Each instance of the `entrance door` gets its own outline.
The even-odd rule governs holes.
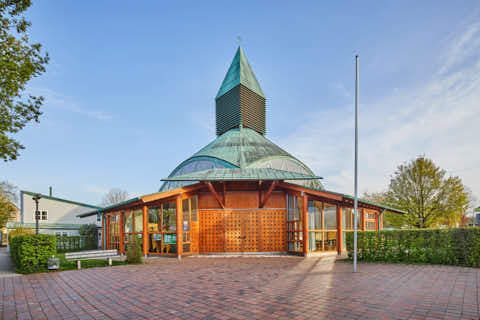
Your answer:
[[[224,214],[225,221],[225,252],[254,252],[263,251],[258,247],[257,239],[263,237],[257,231],[258,219],[261,213],[254,211],[233,211]]]
[[[272,210],[264,209],[250,209],[248,210],[225,210],[200,212],[200,252],[267,252],[286,251],[286,214],[285,210],[279,209]]]

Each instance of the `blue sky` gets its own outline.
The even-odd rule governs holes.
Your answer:
[[[40,124],[29,124],[17,137],[26,147],[17,161],[0,164],[1,176],[21,189],[47,193],[51,184],[56,196],[96,204],[110,188],[123,188],[133,195],[157,192],[161,182],[180,162],[214,139],[214,98],[237,48],[237,35],[242,37],[242,46],[267,98],[267,137],[303,161],[324,179],[327,189],[349,193],[353,192],[353,116],[354,54],[360,54],[360,191],[380,191],[385,189],[397,165],[424,153],[452,175],[459,175],[480,199],[480,156],[478,123],[480,119],[480,7],[479,1],[368,1],[356,2],[218,1],[135,2],[79,1],[37,1],[27,13],[32,22],[31,37],[42,43],[52,58],[45,74],[31,82],[29,91],[46,97]]]

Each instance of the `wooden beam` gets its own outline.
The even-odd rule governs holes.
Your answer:
[[[365,231],[366,229],[366,219],[365,214],[366,214],[364,209],[362,208],[360,209],[361,215],[362,231]]]
[[[148,210],[147,206],[143,206],[143,236],[142,234],[143,240],[143,252],[145,256],[148,254],[148,214]]]
[[[338,201],[342,201],[343,200],[343,196],[323,191],[306,188],[296,185],[284,182],[279,182],[279,186],[284,188],[297,191],[302,192],[302,191],[308,194],[325,198]]]
[[[163,192],[159,192],[154,194],[143,196],[141,198],[145,203],[157,200],[163,199],[174,196],[178,194],[181,194],[197,190],[203,187],[204,186],[201,182],[196,184],[176,189]]]
[[[119,229],[119,249],[120,253],[124,253],[124,214],[123,211],[120,215],[119,224],[120,222]]]
[[[308,195],[304,194],[303,198],[299,201],[303,201],[303,211],[301,214],[304,216],[302,217],[303,223],[303,253],[305,257],[308,254],[309,250],[309,246],[308,231],[309,227],[308,222]]]
[[[225,206],[217,192],[215,190],[211,182],[205,182],[210,191],[214,196],[217,201],[221,207],[222,209],[223,207],[224,210]]]
[[[260,204],[259,208],[263,208],[266,203],[270,197],[274,189],[278,183],[275,179],[271,184],[268,190],[265,195],[263,200]]]
[[[262,182],[260,179],[258,182],[258,200],[259,208],[263,207],[262,206]]]
[[[182,200],[181,196],[178,196],[176,200],[176,232],[177,256],[180,260],[183,254],[183,215]]]
[[[338,254],[341,254],[343,249],[342,247],[343,245],[343,234],[342,215],[342,207],[338,205],[337,205],[336,209],[337,221],[337,250]]]
[[[102,229],[101,246],[102,250],[105,250],[104,242],[105,236],[105,224],[104,222],[105,218],[102,214],[101,216],[102,222]]]
[[[110,234],[109,236],[110,230],[109,231],[110,225],[110,216],[106,216],[105,237],[106,235],[106,250],[111,249],[110,246]]]

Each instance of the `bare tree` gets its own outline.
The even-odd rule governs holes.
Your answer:
[[[116,204],[124,201],[128,199],[128,192],[124,190],[122,190],[118,188],[112,188],[114,189],[110,189],[108,193],[103,197],[101,205],[102,206],[104,207]]]
[[[18,190],[16,186],[15,186],[11,183],[7,181],[1,181],[0,184],[0,193],[3,195],[14,204],[17,204],[18,202],[17,190]]]

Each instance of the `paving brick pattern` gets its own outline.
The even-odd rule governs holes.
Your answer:
[[[0,316],[4,319],[238,319],[479,319],[479,269],[439,266],[394,265],[382,264],[359,264],[359,273],[353,275],[351,263],[345,262],[333,263],[320,258],[280,257],[256,258],[192,258],[180,260],[166,258],[151,259],[147,264],[135,266],[120,266],[14,277],[0,278]]]

